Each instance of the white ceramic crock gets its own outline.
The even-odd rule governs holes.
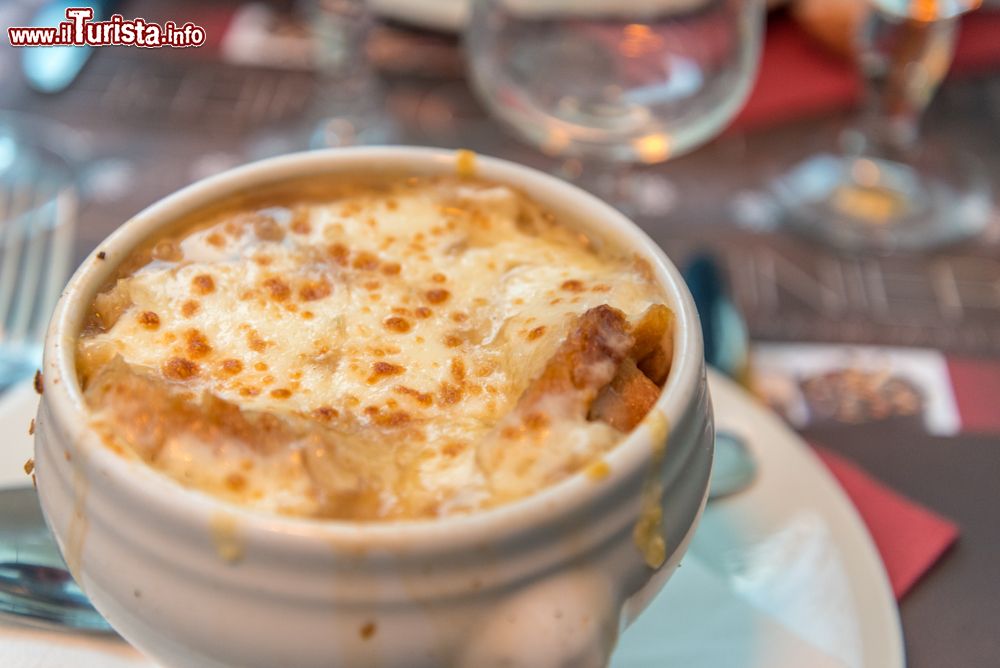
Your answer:
[[[697,313],[677,270],[643,232],[611,207],[558,179],[507,161],[478,157],[475,170],[481,178],[517,187],[582,230],[632,250],[651,264],[677,316],[675,359],[664,393],[647,419],[605,457],[611,473],[598,481],[580,473],[520,502],[469,516],[400,523],[354,523],[277,517],[250,511],[184,488],[138,461],[127,460],[108,449],[90,428],[74,369],[74,346],[84,313],[98,288],[132,248],[181,215],[234,192],[298,176],[380,170],[418,174],[452,173],[456,154],[439,150],[389,147],[310,152],[261,161],[196,183],[144,210],[103,242],[73,276],[55,310],[45,346],[43,395],[38,414],[35,451],[38,488],[45,516],[73,573],[100,612],[132,644],[166,666],[369,666],[417,668],[427,666],[605,666],[620,630],[638,614],[675,569],[704,506],[711,464],[713,431]],[[637,520],[659,502],[667,560],[656,570],[646,564],[632,536]],[[654,455],[666,440],[664,457]]]

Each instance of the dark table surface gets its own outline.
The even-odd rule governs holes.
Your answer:
[[[71,89],[54,97],[34,93],[24,85],[11,49],[0,50],[0,106],[64,123],[75,131],[64,147],[79,156],[86,196],[78,227],[77,262],[114,228],[147,205],[199,177],[248,160],[307,147],[319,119],[336,119],[331,128],[345,141],[465,147],[551,170],[560,162],[519,143],[488,117],[467,88],[456,43],[451,38],[380,24],[369,41],[370,67],[347,77],[322,77],[311,71],[227,64],[215,52],[198,54],[119,48],[99,49]],[[823,145],[848,121],[848,114],[835,113],[750,133],[731,132],[694,153],[643,172],[669,179],[677,196],[674,208],[664,217],[637,216],[637,220],[679,265],[693,252],[710,248],[723,260],[754,340],[865,343],[929,347],[964,356],[1000,359],[1000,219],[978,240],[922,256],[848,256],[829,251],[737,214],[750,202],[760,211],[759,189],[798,158]],[[846,455],[897,490],[955,520],[962,530],[959,542],[900,604],[909,666],[1000,666],[1000,438],[965,434],[944,439],[890,422],[816,427],[804,436]],[[976,153],[986,166],[996,192],[1000,194],[1000,74],[946,82],[926,114],[925,133]],[[854,291],[833,301],[821,299],[829,275],[864,275]],[[940,300],[942,279],[978,295],[957,309]],[[132,2],[123,13],[154,19],[165,10],[150,2]],[[198,14],[193,3],[176,3],[169,11],[185,21]]]

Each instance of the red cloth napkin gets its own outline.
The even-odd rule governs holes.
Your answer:
[[[958,529],[954,523],[889,489],[843,457],[823,448],[816,447],[815,451],[841,485],[858,510],[875,542],[887,571],[896,599],[902,598],[958,538]]]
[[[862,89],[862,83],[856,68],[852,63],[831,53],[803,30],[787,15],[779,14],[770,18],[757,81],[749,100],[734,122],[734,127],[742,129],[772,125],[849,107],[859,100]],[[966,75],[1000,68],[1000,11],[979,10],[963,17],[951,75]]]
[[[947,361],[952,390],[961,420],[961,428],[963,432],[972,432],[1000,434],[1000,413],[997,409],[997,397],[1000,397],[1000,363],[993,359],[956,357],[948,356]]]

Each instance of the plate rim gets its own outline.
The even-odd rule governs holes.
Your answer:
[[[862,643],[862,658],[866,667],[877,668],[905,668],[905,640],[898,606],[883,562],[873,539],[859,512],[842,487],[809,444],[774,413],[735,382],[710,368],[707,373],[716,419],[716,427],[726,424],[734,411],[718,410],[719,403],[737,406],[767,431],[780,437],[772,441],[796,447],[779,447],[783,452],[764,454],[760,464],[763,469],[768,459],[791,456],[799,458],[809,477],[818,483],[816,498],[824,497],[832,503],[823,504],[828,512],[841,513],[844,527],[850,527],[850,542],[854,547],[854,562],[845,560],[845,566],[855,566],[847,571],[851,582],[863,582],[878,589],[876,597],[881,605],[874,610],[855,605],[854,612],[860,614],[858,627],[865,631],[860,638],[878,638],[882,644]],[[741,494],[716,502],[730,505],[740,503]],[[867,572],[863,574],[857,571],[860,564]],[[843,548],[843,542],[837,539],[836,545]],[[877,622],[876,631],[872,631],[872,622]],[[720,414],[727,415],[720,420]]]
[[[378,17],[398,21],[410,26],[456,34],[463,31],[467,9],[468,0],[365,0],[371,12]]]
[[[863,658],[868,659],[873,654],[881,654],[885,663],[877,664],[879,668],[903,668],[905,664],[905,648],[899,611],[885,569],[874,542],[858,511],[833,476],[808,444],[768,409],[735,383],[710,369],[707,374],[714,407],[719,404],[736,406],[752,420],[759,422],[765,429],[781,436],[778,442],[784,441],[786,446],[779,449],[794,451],[809,470],[809,477],[823,481],[818,496],[826,497],[842,514],[853,535],[851,541],[860,551],[855,556],[861,559],[868,571],[863,580],[879,587],[880,593],[879,600],[883,604],[879,610],[862,610],[862,620],[878,620],[883,633],[870,633],[864,637],[878,636],[884,642],[880,650],[863,644]],[[13,429],[16,420],[32,412],[38,400],[30,380],[11,386],[0,398],[0,425],[9,420]],[[716,425],[728,423],[729,410],[720,411],[716,409]],[[729,499],[714,503],[740,504],[740,494]],[[0,488],[13,486],[10,480],[0,476]],[[857,573],[848,571],[852,581],[858,577]],[[772,454],[764,458],[781,456],[785,453]],[[23,435],[27,437],[27,424]]]
[[[29,420],[34,418],[36,407],[39,399],[30,378],[14,383],[0,395],[0,426],[9,420],[11,429],[17,428],[16,432],[8,432],[11,440],[23,440],[33,442],[33,438],[28,434]],[[16,467],[10,474],[0,469],[0,488],[25,487],[31,485],[30,478],[20,472],[20,468]],[[20,446],[16,443],[12,445],[8,441],[5,454],[0,457],[0,468],[9,458],[12,463],[22,457],[33,457],[33,447],[29,447],[25,452],[20,452]],[[30,407],[30,418],[22,424],[15,424],[15,418],[28,417]],[[10,418],[6,417],[8,413],[12,414]],[[23,416],[18,414],[24,410]]]

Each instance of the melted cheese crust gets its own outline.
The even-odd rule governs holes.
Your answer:
[[[345,485],[375,489],[376,502],[364,512],[333,511],[316,480],[330,476],[320,463],[331,439],[321,448],[305,436],[267,453],[229,438],[207,445],[180,427],[150,451],[119,443],[180,482],[263,510],[304,515],[385,518],[436,516],[473,510],[497,502],[477,450],[547,363],[579,314],[606,303],[633,318],[664,298],[641,265],[630,258],[594,249],[592,241],[560,224],[523,195],[507,187],[463,178],[399,179],[377,186],[360,186],[326,201],[310,201],[214,215],[159,243],[131,263],[141,265],[96,299],[92,325],[79,339],[78,362],[84,387],[116,358],[192,401],[207,393],[247,410],[300,420],[354,444],[365,469]],[[605,423],[551,415],[535,468],[515,472],[520,497],[575,471],[611,447],[622,434]],[[122,441],[124,413],[111,401],[88,398],[110,439]]]

